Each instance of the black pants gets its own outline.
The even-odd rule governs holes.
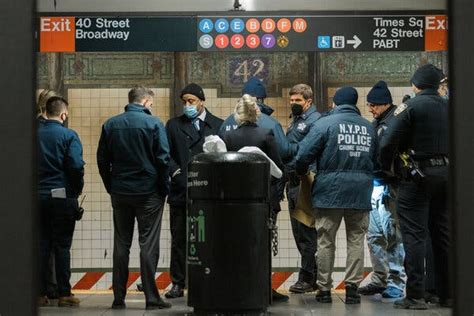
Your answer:
[[[423,298],[425,289],[424,277],[425,267],[425,253],[427,236],[430,232],[434,259],[436,289],[441,299],[451,298],[450,257],[449,251],[451,246],[450,238],[449,219],[447,205],[447,167],[431,167],[424,170],[426,177],[419,182],[405,181],[400,183],[398,199],[398,212],[405,251],[405,268],[407,275],[406,293],[408,298]]]
[[[48,277],[47,278],[47,282],[46,289],[48,298],[52,299],[58,297],[58,287],[56,279],[55,264],[55,258],[54,253],[52,250],[50,257],[47,270]]]
[[[125,299],[129,272],[128,268],[130,249],[133,237],[135,218],[137,219],[138,226],[140,253],[140,266],[141,278],[146,299],[146,304],[156,304],[159,300],[159,295],[155,281],[155,277],[159,256],[159,249],[162,216],[163,212],[164,199],[156,193],[155,194],[136,196],[112,195],[113,216],[114,224],[114,242],[113,265],[113,289],[115,301],[120,302]]]
[[[291,217],[291,223],[293,235],[298,250],[301,256],[301,266],[298,279],[306,282],[312,284],[316,282],[317,272],[317,267],[315,255],[317,250],[317,232],[315,228],[311,228],[301,223],[295,219]],[[289,209],[290,211],[294,210],[299,190],[299,186],[292,186],[288,185],[287,190],[287,196]]]
[[[432,294],[436,294],[437,293],[436,289],[435,274],[434,261],[434,257],[432,248],[432,244],[430,234],[428,234],[426,242],[425,273],[425,292]]]
[[[70,251],[75,225],[75,220],[74,216],[78,205],[77,199],[70,198],[64,199],[42,198],[40,201],[40,276],[40,295],[45,296],[48,294],[48,281],[50,277],[49,264],[51,255],[54,255],[56,279],[57,279],[58,295],[62,297],[71,295],[71,291],[70,278],[71,274],[70,267]]]
[[[170,227],[172,240],[171,243],[171,254],[170,271],[172,283],[181,287],[185,287],[186,273],[186,207],[182,207],[170,206]]]

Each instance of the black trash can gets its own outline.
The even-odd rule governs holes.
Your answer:
[[[271,290],[271,270],[269,235],[269,187],[270,181],[269,162],[259,154],[230,152],[228,153],[207,153],[196,155],[188,166],[187,245],[188,289],[188,305],[194,307],[195,312],[234,312],[265,311],[270,302]]]

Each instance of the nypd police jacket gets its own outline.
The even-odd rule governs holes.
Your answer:
[[[312,190],[312,202],[314,208],[347,208],[371,211],[371,195],[373,187],[373,171],[376,160],[377,137],[374,129],[370,122],[361,117],[359,110],[354,105],[339,105],[326,116],[321,118],[314,124],[309,133],[300,144],[295,164],[297,173],[301,175],[306,173],[309,165],[316,162],[317,171]]]

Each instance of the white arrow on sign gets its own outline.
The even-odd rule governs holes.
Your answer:
[[[352,45],[353,45],[354,50],[355,49],[363,42],[355,35],[353,37],[353,40],[347,40],[347,44]]]

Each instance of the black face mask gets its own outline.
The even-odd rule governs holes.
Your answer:
[[[292,104],[291,105],[291,111],[293,115],[294,116],[298,116],[302,114],[303,112],[303,106],[299,104],[295,103],[294,103]]]

